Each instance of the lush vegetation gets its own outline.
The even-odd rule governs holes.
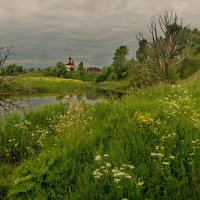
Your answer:
[[[128,80],[131,86],[136,88],[141,87],[145,87],[160,82],[169,82],[173,83],[181,79],[186,78],[200,69],[200,32],[196,29],[190,29],[190,27],[183,25],[183,20],[179,18],[178,14],[174,12],[167,12],[157,17],[153,17],[148,27],[149,32],[147,38],[143,33],[139,33],[137,36],[139,47],[136,53],[136,58],[126,59],[129,52],[127,46],[120,46],[115,52],[112,64],[104,68],[100,75],[96,78],[96,82]]]
[[[1,162],[0,171],[1,177],[0,182],[1,198],[16,199],[141,199],[197,199],[200,195],[199,173],[200,165],[199,159],[200,155],[200,95],[199,72],[187,81],[174,85],[158,85],[139,91],[132,95],[126,97],[121,101],[108,101],[99,103],[93,106],[80,104],[70,110],[64,105],[49,106],[36,111],[29,111],[22,116],[14,115],[1,119],[0,158]]]
[[[104,199],[113,200],[148,199],[152,200],[157,199],[163,200],[174,199],[198,199],[200,194],[200,83],[200,32],[196,29],[191,29],[183,25],[176,13],[167,12],[157,18],[152,18],[149,28],[151,38],[147,39],[142,33],[138,34],[139,47],[136,53],[136,58],[126,59],[129,52],[127,46],[121,46],[115,51],[112,64],[103,69],[100,74],[87,72],[82,61],[76,70],[69,70],[62,62],[58,62],[56,66],[37,71],[32,70],[26,71],[22,66],[12,65],[5,66],[6,59],[12,54],[12,47],[0,48],[0,94],[16,92],[23,93],[58,93],[86,91],[96,88],[100,91],[111,90],[122,92],[129,91],[126,97],[119,100],[108,100],[99,102],[94,105],[80,103],[71,108],[64,104],[50,105],[37,110],[31,110],[21,114],[12,114],[0,119],[0,199],[44,199],[99,200]]]

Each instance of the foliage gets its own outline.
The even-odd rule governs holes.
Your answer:
[[[82,71],[84,71],[84,66],[83,62],[80,62],[80,63],[77,70],[81,72]]]
[[[137,51],[136,52],[136,57],[139,62],[142,62],[148,59],[147,51],[148,47],[148,43],[146,39],[141,39],[143,40],[139,41],[139,47]]]
[[[19,66],[15,64],[11,64],[13,65],[9,65],[1,69],[1,75],[17,75],[24,72],[23,67],[24,66]]]
[[[154,75],[156,79],[163,81],[163,80],[174,81],[174,76],[171,75],[176,74],[178,70],[178,65],[182,64],[192,53],[192,38],[191,34],[192,32],[187,26],[183,27],[182,21],[175,12],[170,12],[172,13],[166,11],[165,13],[156,18],[152,18],[149,27],[149,31],[151,36],[150,39],[146,39],[142,33],[138,34],[137,38],[139,41],[139,48],[136,53],[138,61],[144,63],[150,69]],[[182,71],[184,70],[182,67]]]
[[[104,67],[100,74],[96,77],[96,81],[97,83],[105,81],[110,75],[112,71],[112,70],[111,66],[106,66],[108,67]]]
[[[126,69],[127,71],[126,64],[125,66],[127,60],[126,57],[128,55],[129,49],[128,50],[127,46],[120,46],[115,52],[113,59],[112,68],[113,66],[113,71],[116,73],[117,77],[118,80],[126,76]]]

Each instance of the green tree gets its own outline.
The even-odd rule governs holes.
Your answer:
[[[121,79],[123,76],[127,69],[126,64],[127,61],[126,56],[128,55],[129,49],[128,50],[127,46],[120,46],[115,52],[113,59],[113,64],[112,62],[113,70],[116,74],[118,79]]]
[[[80,62],[79,66],[78,64],[78,69],[77,70],[81,72],[84,71],[84,66],[83,62]]]
[[[60,62],[58,62],[56,66],[56,73],[57,77],[66,77],[67,71],[67,69],[64,63]]]
[[[148,56],[147,58],[148,52],[147,54],[148,48],[148,43],[146,39],[141,39],[143,40],[139,41],[139,47],[137,51],[136,52],[136,57],[139,62],[143,62],[143,61],[147,60]]]
[[[97,82],[102,82],[106,80],[112,72],[111,66],[106,66],[108,67],[104,67],[100,74],[96,77],[96,82],[99,83]]]
[[[4,75],[16,75],[22,73],[23,73],[23,67],[21,66],[19,66],[15,64],[10,64],[12,65],[7,65],[7,66],[1,69],[1,74]]]

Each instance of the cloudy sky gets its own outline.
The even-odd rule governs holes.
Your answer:
[[[96,66],[101,67],[111,63],[115,49],[121,45],[127,45],[130,50],[130,58],[137,48],[137,42],[135,38],[136,33],[140,31],[146,32],[148,23],[151,17],[160,14],[166,10],[173,10],[178,12],[180,17],[183,17],[185,24],[191,23],[193,27],[200,28],[200,0],[119,0],[0,0],[0,46],[10,45],[14,45],[15,49],[15,54],[9,62],[15,63],[30,67],[39,67],[43,68],[49,66],[53,66],[59,61],[66,62],[70,54],[77,65],[81,60],[88,66]]]

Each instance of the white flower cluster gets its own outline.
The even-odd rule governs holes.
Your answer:
[[[96,155],[94,159],[99,165],[99,168],[97,168],[93,171],[93,175],[96,180],[103,178],[109,177],[114,183],[118,185],[118,188],[120,188],[120,186],[118,184],[125,182],[129,180],[136,180],[135,176],[133,179],[134,173],[134,171],[132,171],[136,168],[132,165],[128,164],[122,164],[121,167],[113,167],[113,166],[109,161],[108,163],[106,159],[110,156],[107,154],[102,155]],[[141,186],[145,183],[140,179],[137,180],[139,181],[134,183],[138,186]]]

